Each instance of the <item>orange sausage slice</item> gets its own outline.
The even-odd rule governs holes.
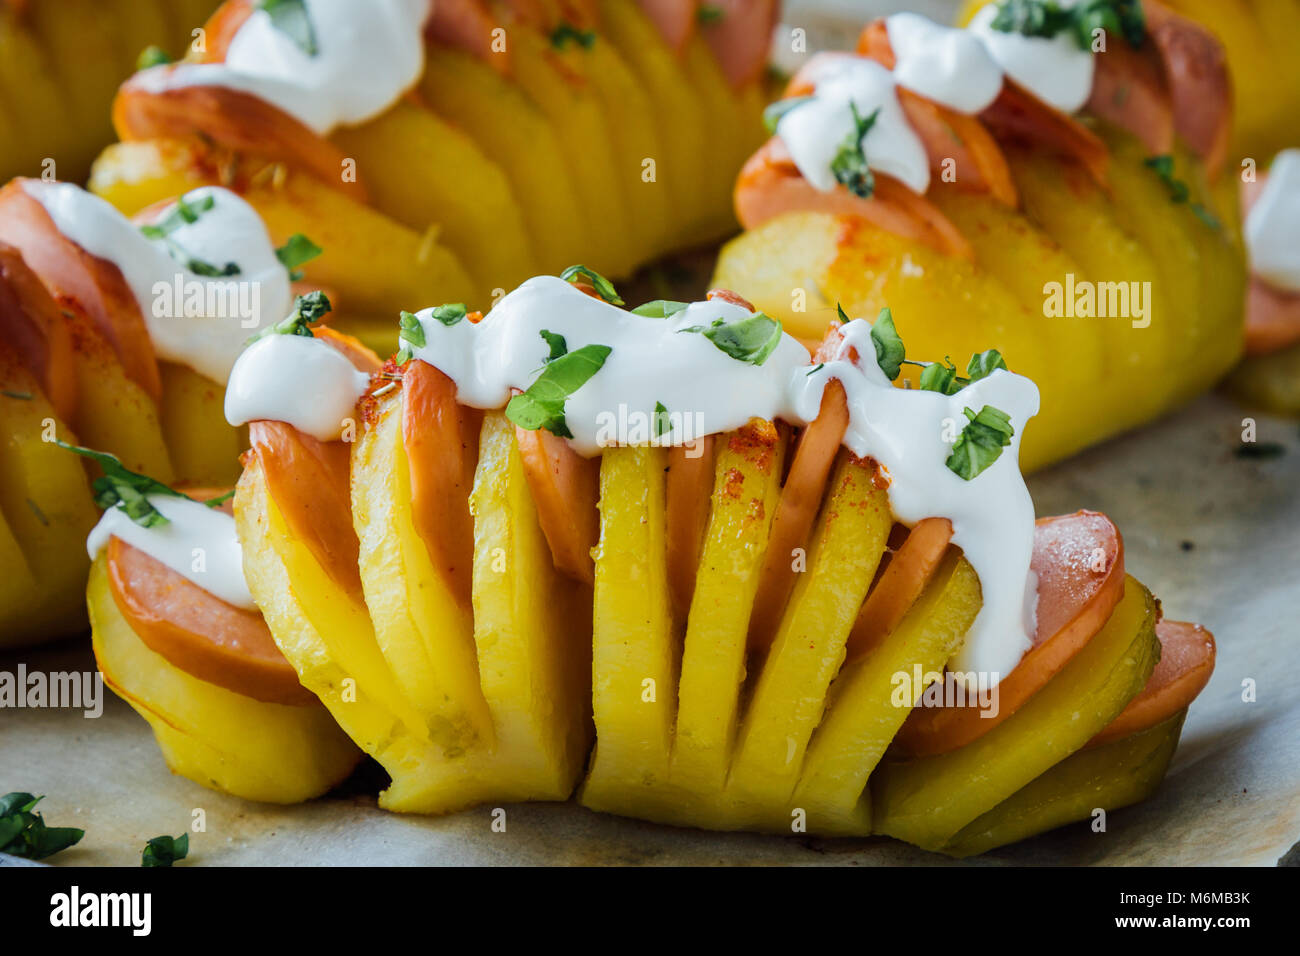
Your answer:
[[[465,607],[470,607],[471,595],[474,529],[468,502],[476,464],[481,413],[457,403],[455,384],[438,369],[418,359],[406,364],[402,373],[403,410],[402,433],[409,466],[413,513],[416,526],[431,559],[452,591]]]
[[[19,250],[26,265],[34,272],[59,304],[76,303],[110,343],[128,376],[157,402],[161,392],[161,378],[146,324],[133,293],[115,264],[90,254],[62,234],[43,206],[26,192],[20,180],[13,180],[0,191],[0,242],[7,243]]]
[[[1142,692],[1130,702],[1117,718],[1088,743],[1087,747],[1095,747],[1154,726],[1187,707],[1207,684],[1212,674],[1216,656],[1216,645],[1212,634],[1198,624],[1163,620],[1157,622],[1156,633],[1161,645],[1161,657]]]
[[[1093,87],[1085,108],[1088,112],[1125,130],[1140,140],[1149,154],[1156,155],[1169,154],[1173,149],[1175,129],[1171,97],[1165,82],[1162,66],[1152,54],[1150,45],[1136,51],[1121,40],[1109,45],[1105,53],[1097,56]]]
[[[112,537],[106,550],[110,588],[116,604],[134,631],[149,648],[194,677],[263,702],[301,706],[313,704],[317,698],[299,683],[298,675],[279,650],[260,614],[230,605],[121,539]]]
[[[516,427],[516,435],[525,473],[538,513],[539,523],[550,547],[556,569],[576,580],[594,584],[594,564],[590,551],[597,543],[599,532],[599,515],[598,510],[600,458],[584,459],[563,439],[543,430],[531,431]]]
[[[1247,294],[1245,341],[1245,353],[1251,356],[1265,355],[1300,341],[1300,293],[1278,289],[1260,278],[1253,276]],[[1243,219],[1250,211],[1262,191],[1267,180],[1267,174],[1260,171],[1255,182],[1243,182],[1239,188]]]
[[[720,16],[704,25],[701,32],[728,81],[735,90],[758,80],[766,65],[773,32],[779,18],[779,4],[774,0],[712,0],[710,6],[719,10]]]
[[[697,441],[695,447],[676,446],[669,449],[666,479],[666,547],[670,593],[676,620],[686,621],[693,595],[704,538],[709,520],[714,473],[714,436],[705,436]]]
[[[0,338],[16,351],[24,366],[36,377],[44,394],[61,420],[70,421],[77,406],[77,384],[73,366],[73,346],[71,332],[58,307],[41,281],[27,266],[18,249],[0,242]]]
[[[637,0],[637,5],[654,26],[668,47],[675,53],[680,53],[696,30],[698,7],[698,0]]]
[[[979,115],[998,139],[1019,139],[1053,150],[1080,163],[1098,185],[1107,189],[1108,151],[1104,143],[1097,135],[1067,114],[1048,105],[1009,78],[1004,78],[1003,87],[996,100]]]
[[[901,546],[892,557],[865,601],[846,645],[848,659],[867,652],[896,627],[919,597],[948,550],[952,535],[951,522],[945,518],[925,518],[912,528]]]
[[[942,753],[957,749],[987,733],[1011,715],[1040,688],[1046,685],[1087,642],[1103,627],[1123,593],[1124,572],[1123,543],[1119,531],[1105,515],[1084,510],[1071,515],[1040,519],[1037,523],[1031,569],[1038,577],[1038,616],[1033,645],[1014,670],[997,685],[998,714],[984,718],[979,707],[914,708],[894,742],[905,754],[920,755]]]

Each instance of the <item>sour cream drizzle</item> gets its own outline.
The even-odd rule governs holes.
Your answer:
[[[87,539],[87,551],[93,562],[114,536],[135,547],[223,601],[240,608],[255,610],[256,606],[244,577],[241,552],[234,519],[227,514],[196,501],[164,495],[148,495],[149,502],[168,520],[167,524],[146,528],[132,521],[120,508],[112,507],[105,512]]]
[[[857,456],[876,460],[890,479],[888,494],[894,516],[908,527],[931,515],[951,520],[954,540],[979,576],[984,601],[963,646],[948,665],[956,672],[978,672],[991,686],[1012,670],[1030,646],[1035,627],[1037,587],[1030,570],[1035,524],[1033,502],[1019,470],[1018,452],[1025,425],[1039,410],[1039,390],[1032,380],[1001,369],[952,395],[894,387],[876,363],[870,323],[857,318],[842,327],[844,337],[834,360],[793,382],[797,417],[804,422],[817,415],[826,383],[834,377],[845,386],[850,416],[843,444]],[[953,437],[966,425],[965,407],[977,413],[987,404],[1009,414],[1014,431],[1010,444],[993,464],[969,482],[946,467]]]
[[[292,303],[290,278],[257,211],[237,194],[218,187],[202,187],[184,195],[192,206],[211,196],[212,207],[170,233],[169,241],[187,257],[221,267],[233,262],[240,272],[227,278],[198,275],[171,255],[164,241],[147,237],[111,204],[73,184],[27,179],[21,181],[25,192],[43,206],[60,232],[84,251],[118,266],[138,305],[159,358],[189,366],[217,383],[224,383],[247,338],[269,317],[274,321],[287,314]],[[174,208],[174,204],[161,211],[159,221]]]
[[[1288,149],[1277,154],[1261,191],[1245,220],[1244,233],[1254,274],[1279,289],[1286,291],[1300,291],[1300,149]]]
[[[910,124],[898,100],[896,86],[908,89],[960,113],[975,114],[990,106],[1002,89],[1004,74],[1053,107],[1071,114],[1083,107],[1091,93],[1095,63],[1091,51],[1081,49],[1067,31],[1047,39],[1003,32],[990,27],[998,6],[990,3],[978,12],[967,29],[949,28],[916,13],[894,13],[884,20],[896,63],[891,72],[868,58],[850,55],[820,55],[801,75],[816,85],[810,100],[787,111],[775,128],[803,177],[818,190],[831,191],[838,186],[830,164],[854,128],[850,102],[864,118],[879,108],[878,119],[861,142],[869,168],[894,177],[920,195],[928,189],[931,165],[922,142]]]
[[[569,352],[594,344],[611,348],[603,367],[567,398],[564,417],[574,449],[590,457],[606,446],[622,444],[674,444],[739,427],[754,417],[806,424],[818,415],[824,387],[832,377],[844,382],[851,419],[843,442],[854,454],[875,459],[891,478],[888,493],[895,516],[908,526],[931,515],[950,518],[957,543],[980,577],[984,603],[964,647],[951,663],[955,670],[983,672],[992,683],[1012,670],[1031,643],[1037,587],[1030,574],[1034,532],[1034,507],[1018,467],[1018,450],[1026,421],[1039,410],[1038,387],[1024,377],[1000,370],[953,395],[895,388],[875,363],[869,322],[856,319],[843,327],[844,341],[835,358],[814,370],[804,347],[787,334],[761,367],[735,359],[689,328],[709,325],[716,317],[731,322],[751,314],[744,307],[717,299],[694,303],[669,319],[640,316],[595,299],[556,277],[537,277],[507,295],[477,324],[464,319],[447,327],[428,310],[417,314],[427,342],[413,356],[438,368],[456,384],[458,401],[477,408],[502,408],[516,389],[527,389],[544,369],[550,350],[540,331],[563,334]],[[979,412],[986,403],[1008,413],[1016,433],[996,463],[969,482],[946,467],[952,441],[965,425],[964,407]],[[657,402],[679,416],[672,431],[656,441],[651,434],[621,435],[610,423],[651,420]],[[865,361],[851,361],[852,349]]]
[[[259,420],[282,421],[322,441],[338,440],[348,419],[354,419],[356,403],[369,386],[369,375],[359,371],[341,353],[317,338],[297,335],[270,334],[254,342],[239,357],[231,374],[225,396],[224,410],[228,422],[236,426]]]
[[[256,9],[235,33],[223,63],[158,66],[138,73],[133,82],[152,93],[197,86],[218,86],[250,94],[282,110],[322,136],[343,125],[356,125],[381,114],[417,82],[424,69],[423,29],[432,9],[432,0],[304,0],[316,42],[316,55],[310,55],[287,33],[277,27],[268,12]]]

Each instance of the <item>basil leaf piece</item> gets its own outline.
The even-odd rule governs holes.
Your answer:
[[[949,469],[965,480],[972,480],[993,464],[1000,457],[1003,448],[1009,445],[1014,432],[1009,415],[993,406],[985,405],[978,414],[968,407],[962,410],[968,419],[968,423],[954,444],[946,463]]]
[[[186,858],[188,854],[188,832],[175,838],[165,835],[153,838],[148,841],[142,852],[141,867],[171,867],[174,862]]]
[[[274,27],[284,33],[309,57],[315,57],[319,52],[316,35],[304,0],[256,0],[256,7],[266,12],[270,17]]]
[[[956,367],[946,358],[942,363],[936,362],[925,366],[920,374],[919,383],[920,389],[937,392],[951,396],[960,390],[964,384],[956,375]]]
[[[852,320],[850,318],[843,309],[841,304],[837,301],[836,308],[838,321],[842,324],[846,324]]]
[[[662,402],[656,402],[654,417],[654,437],[659,438],[672,431],[672,426],[668,409],[664,406]]]
[[[157,222],[139,227],[142,235],[149,239],[162,242],[170,256],[188,270],[198,275],[206,277],[227,277],[240,274],[241,270],[235,262],[228,262],[222,267],[191,256],[171,235],[183,226],[197,222],[201,215],[215,207],[214,196],[208,195],[193,203],[188,202],[184,196],[179,197],[166,216]]]
[[[161,65],[166,65],[172,62],[171,58],[163,49],[156,45],[149,45],[143,49],[137,57],[136,66],[137,72]]]
[[[679,333],[700,333],[710,340],[717,348],[737,360],[761,367],[779,345],[782,335],[782,323],[758,311],[730,324],[719,318],[709,326],[694,326],[678,330]]]
[[[544,429],[559,437],[573,438],[564,418],[564,406],[568,398],[600,370],[612,349],[604,345],[588,345],[566,354],[547,364],[537,379],[522,393],[513,397],[507,405],[505,412],[508,419],[519,427],[532,431]]]
[[[467,306],[463,303],[447,303],[430,309],[430,316],[438,321],[446,327],[451,327],[456,325],[466,317],[468,313]],[[422,340],[418,345],[424,345]]]
[[[1140,47],[1146,35],[1146,19],[1140,0],[1082,0],[1066,11],[1077,43],[1081,49],[1091,50],[1094,30],[1101,29],[1112,35],[1122,36],[1131,47]]]
[[[148,501],[147,495],[161,495],[189,500],[188,496],[148,476],[127,469],[116,455],[70,444],[57,439],[56,444],[63,449],[96,461],[104,473],[91,483],[96,505],[104,511],[117,506],[134,522],[146,528],[166,525],[170,521]]]
[[[584,280],[590,284],[601,298],[608,303],[618,306],[624,306],[624,301],[619,296],[611,282],[605,277],[583,265],[571,265],[560,274],[560,278],[576,285],[578,280]]]
[[[209,499],[205,499],[202,503],[211,508],[218,508],[223,504],[230,500],[234,497],[236,490],[232,489],[221,495]]]
[[[764,125],[769,133],[775,134],[780,121],[790,111],[815,99],[814,95],[803,95],[775,101],[764,108],[763,119]]]
[[[870,335],[875,347],[877,363],[889,380],[893,381],[898,378],[906,355],[904,345],[895,327],[891,310],[886,306],[880,312],[872,327]]]
[[[551,46],[557,50],[563,50],[572,42],[585,49],[591,49],[597,39],[594,31],[581,29],[566,21],[561,21],[551,33],[549,39]]]
[[[296,281],[302,279],[302,273],[297,268],[321,254],[324,250],[302,233],[294,233],[284,245],[276,249],[277,258],[289,273],[291,280]]]
[[[70,827],[47,827],[41,814],[33,812],[35,806],[44,798],[23,792],[13,792],[0,797],[0,852],[33,860],[44,859],[79,842],[84,836],[84,830]]]
[[[294,310],[288,317],[256,333],[247,340],[247,345],[273,334],[313,337],[313,332],[310,326],[320,320],[323,316],[331,311],[332,307],[326,295],[318,290],[295,297]]]
[[[865,118],[859,114],[855,103],[850,103],[855,129],[841,145],[830,165],[830,169],[836,180],[859,198],[868,198],[874,193],[874,177],[870,169],[863,145],[863,139],[874,124],[880,112],[879,107]]]
[[[567,343],[565,339],[562,335],[545,330],[541,330],[540,335],[549,346],[550,352],[545,361],[549,363],[567,354]]]
[[[996,349],[990,349],[983,352],[972,355],[967,367],[967,374],[971,383],[986,377],[996,370],[1009,370],[1000,352]]]
[[[647,302],[631,310],[632,314],[646,317],[659,318],[669,318],[688,307],[689,303],[659,299]]]
[[[1051,38],[1070,27],[1071,21],[1070,12],[1052,0],[998,0],[997,12],[990,24],[991,28],[1000,32],[1015,33],[1028,37]]]

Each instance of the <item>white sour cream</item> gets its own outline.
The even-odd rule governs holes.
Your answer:
[[[1267,179],[1244,224],[1244,236],[1249,252],[1253,274],[1279,289],[1286,291],[1300,291],[1300,149],[1288,149],[1277,154],[1270,168]]]
[[[984,675],[990,687],[1011,671],[1031,645],[1035,627],[1036,581],[1031,574],[1035,521],[1033,502],[1019,470],[1018,451],[1026,423],[1039,409],[1039,388],[1028,378],[999,370],[952,395],[894,387],[876,363],[870,323],[859,318],[843,326],[844,337],[835,359],[810,375],[801,373],[793,382],[797,414],[803,421],[817,415],[825,385],[832,377],[843,382],[851,417],[843,443],[857,456],[876,460],[890,479],[888,493],[894,517],[909,526],[927,517],[947,517],[953,525],[953,543],[960,547],[980,579],[983,603],[962,648],[948,664],[953,671]],[[1008,413],[1015,434],[996,462],[969,482],[946,467],[953,440],[966,424],[965,407],[977,413],[987,404]],[[851,349],[856,349],[859,362],[850,361]]]
[[[235,33],[223,63],[158,66],[137,74],[132,82],[155,94],[183,87],[220,86],[252,95],[284,111],[323,137],[339,126],[359,124],[384,112],[418,81],[424,70],[423,28],[433,6],[430,0],[305,0],[307,14],[313,28],[317,49],[311,56],[287,33],[277,27],[268,12],[256,9]]]
[[[23,179],[24,191],[42,205],[61,234],[90,254],[113,263],[122,274],[139,307],[158,357],[185,365],[219,383],[225,382],[248,337],[266,322],[284,317],[292,303],[291,280],[257,211],[236,193],[217,187],[202,187],[184,195],[192,206],[211,196],[213,206],[169,234],[170,243],[186,257],[220,267],[233,262],[240,271],[231,277],[211,277],[194,273],[174,257],[163,240],[146,238],[140,228],[103,199],[70,183]],[[161,211],[160,221],[175,208],[174,204]]]
[[[991,24],[997,13],[997,4],[988,4],[978,11],[969,24],[969,30],[982,40],[992,58],[1011,79],[1046,103],[1064,112],[1074,113],[1083,107],[1091,94],[1095,65],[1091,50],[1081,49],[1070,32],[1064,30],[1051,38],[1027,36],[993,29]]]
[[[909,123],[896,94],[893,74],[875,61],[859,57],[831,55],[812,63],[804,74],[816,87],[810,100],[789,110],[780,119],[775,129],[804,178],[817,189],[828,193],[839,186],[830,166],[842,146],[856,131],[851,104],[863,118],[879,110],[876,120],[861,142],[870,169],[892,176],[918,194],[924,194],[930,182],[930,164],[924,145]]]
[[[93,562],[114,536],[133,546],[228,604],[250,610],[257,609],[244,577],[242,556],[234,519],[227,514],[200,502],[164,495],[148,495],[149,503],[168,520],[168,524],[147,528],[132,521],[121,509],[114,507],[105,512],[87,538],[87,551]]]
[[[253,421],[282,421],[322,441],[338,440],[349,420],[355,421],[355,404],[369,386],[369,375],[357,370],[347,358],[323,341],[309,336],[270,334],[252,343],[236,360],[226,389],[224,409],[228,423],[237,426]]]
[[[885,21],[891,47],[895,55],[894,79],[897,84],[961,113],[972,114],[980,112],[994,101],[1002,88],[1003,74],[978,36],[967,30],[943,26],[917,13],[903,12],[888,16]]]
[[[784,332],[778,345],[761,366],[731,357],[702,334],[683,330],[722,319],[731,322],[751,315],[745,307],[719,299],[694,303],[669,319],[639,316],[588,295],[558,277],[544,276],[530,279],[504,297],[478,324],[464,320],[446,327],[426,310],[418,314],[427,341],[413,356],[438,368],[456,383],[460,403],[479,408],[502,408],[514,389],[526,390],[542,372],[551,349],[539,333],[543,330],[564,336],[569,353],[589,344],[612,348],[601,369],[568,397],[565,407],[566,424],[573,434],[572,446],[584,456],[596,455],[602,447],[619,444],[683,444],[706,435],[739,428],[753,417],[790,419],[788,384],[792,370],[808,367],[808,351],[795,339]],[[652,429],[657,404],[666,408],[672,428],[656,438]]]

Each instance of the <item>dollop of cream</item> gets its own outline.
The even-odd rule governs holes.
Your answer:
[[[1300,149],[1288,149],[1277,154],[1259,195],[1246,218],[1243,234],[1248,248],[1253,274],[1282,291],[1300,291]]]
[[[895,519],[909,526],[927,517],[947,517],[953,525],[953,543],[959,546],[980,578],[983,604],[960,650],[948,664],[952,672],[974,674],[990,687],[1011,672],[1031,645],[1035,628],[1036,580],[1031,573],[1035,520],[1033,503],[1019,468],[1018,452],[1025,425],[1039,410],[1039,390],[1032,380],[1000,369],[953,394],[894,387],[876,363],[870,323],[857,318],[842,327],[843,339],[834,359],[812,373],[798,376],[792,381],[797,416],[805,421],[817,415],[826,383],[833,378],[843,383],[851,416],[843,443],[857,456],[876,460],[890,480],[888,494]],[[1015,434],[994,463],[970,481],[963,479],[946,466],[953,442],[967,423],[964,408],[977,413],[988,404],[1008,414]]]
[[[1007,76],[1046,103],[1064,112],[1074,113],[1086,104],[1093,86],[1095,63],[1091,50],[1081,49],[1069,31],[1063,31],[1052,37],[1033,37],[993,29],[992,23],[997,13],[997,4],[989,4],[978,10],[967,28],[982,40],[992,58]]]
[[[895,56],[894,78],[897,85],[913,91],[947,107],[966,114],[979,113],[994,101],[1002,88],[1003,74],[979,37],[968,30],[945,26],[917,13],[901,12],[887,17],[885,21],[890,44]]]
[[[591,344],[611,348],[602,368],[567,398],[564,418],[573,435],[571,443],[579,453],[592,457],[603,447],[624,444],[682,445],[708,435],[739,428],[753,418],[790,418],[788,384],[791,371],[808,366],[808,351],[785,332],[774,350],[760,366],[733,357],[690,328],[710,326],[718,318],[730,323],[754,314],[742,306],[719,298],[693,304],[669,318],[645,318],[588,295],[556,276],[533,277],[501,299],[481,321],[444,325],[427,310],[417,313],[427,344],[413,351],[414,357],[438,368],[456,383],[459,402],[477,408],[500,408],[509,401],[512,389],[526,390],[542,373],[551,350],[541,331],[562,335],[569,353]],[[653,433],[657,405],[665,407],[671,428],[658,437]]]
[[[244,577],[241,551],[234,519],[226,513],[189,499],[154,494],[147,496],[149,503],[169,521],[165,524],[145,527],[136,523],[117,507],[108,509],[88,536],[87,551],[93,562],[114,536],[133,546],[228,604],[250,610],[257,609]]]
[[[272,333],[256,340],[240,355],[233,368],[226,390],[224,408],[227,421],[236,427],[254,421],[282,421],[323,442],[339,439],[348,423],[355,420],[355,405],[369,385],[369,376],[357,370],[345,356],[316,337]]]
[[[240,196],[220,187],[201,187],[184,195],[185,202],[196,206],[211,197],[212,207],[168,234],[167,240],[146,238],[139,227],[105,200],[73,184],[27,179],[21,181],[25,192],[42,205],[59,232],[88,253],[113,263],[120,271],[138,305],[158,357],[187,366],[215,381],[224,384],[248,337],[269,320],[276,321],[287,313],[292,303],[291,280],[257,211]],[[230,277],[205,276],[190,270],[169,249],[190,260],[198,260],[220,268],[231,262],[240,270]],[[174,203],[161,210],[154,221],[165,219],[175,207]]]
[[[154,93],[192,86],[220,86],[255,96],[287,113],[323,137],[339,126],[360,124],[384,112],[418,81],[424,70],[423,28],[432,10],[432,0],[305,0],[305,8],[316,38],[316,55],[310,55],[286,32],[278,28],[267,11],[256,9],[234,34],[223,62],[154,67],[137,74],[133,82]]]
[[[850,55],[822,55],[805,70],[803,75],[816,86],[810,100],[787,111],[777,123],[776,134],[782,140],[803,177],[817,189],[828,193],[839,185],[830,166],[843,145],[857,132],[852,107],[864,118],[878,111],[875,121],[861,142],[868,166],[875,171],[892,176],[917,193],[924,194],[930,182],[930,166],[925,147],[909,123],[896,94],[893,73],[874,61]]]

